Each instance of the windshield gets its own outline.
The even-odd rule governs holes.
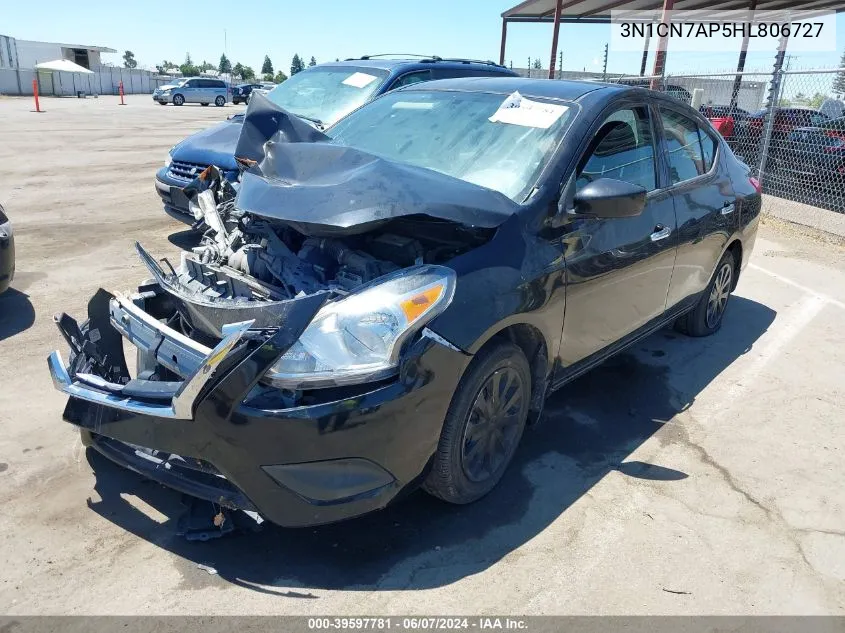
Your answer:
[[[271,90],[267,96],[276,104],[292,113],[315,121],[325,125],[330,125],[369,100],[388,75],[387,71],[367,67],[359,68],[347,66],[317,66],[296,74]]]
[[[570,103],[527,99],[514,92],[511,96],[490,93],[439,91],[400,91],[389,93],[337,123],[328,133],[333,143],[351,146],[387,158],[434,170],[471,183],[495,190],[520,203],[526,197],[574,118],[577,107]]]

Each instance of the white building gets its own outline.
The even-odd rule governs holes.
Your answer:
[[[51,61],[58,59],[66,59],[91,70],[96,71],[102,66],[101,53],[116,53],[116,49],[87,45],[35,41],[16,39],[11,37],[0,35],[0,68],[33,69],[36,63]]]

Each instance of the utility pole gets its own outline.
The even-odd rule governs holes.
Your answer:
[[[562,79],[562,72],[563,52],[561,51],[559,52],[558,73],[558,79]]]
[[[608,56],[609,45],[610,44],[606,43],[604,52],[603,75],[602,81],[606,81],[607,70]]]
[[[527,64],[528,72],[528,76],[530,79],[531,75],[531,68],[532,60],[530,56],[529,55],[528,62],[528,66]]]

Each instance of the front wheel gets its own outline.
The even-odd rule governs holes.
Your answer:
[[[721,327],[724,315],[734,284],[736,273],[736,263],[733,253],[728,251],[722,257],[708,286],[693,309],[677,321],[676,326],[682,332],[691,336],[698,337],[707,336],[714,333]]]
[[[483,349],[470,364],[460,382],[449,407],[431,470],[422,486],[428,493],[450,503],[463,504],[473,502],[490,492],[501,479],[515,452],[523,433],[528,413],[531,390],[531,375],[527,360],[519,347],[509,342],[503,342]]]
[[[185,101],[184,97],[180,94],[178,94],[173,97],[173,104],[176,106],[181,106],[183,105]]]
[[[225,104],[225,98],[221,96],[217,96],[215,100],[215,105],[218,107],[223,107]]]

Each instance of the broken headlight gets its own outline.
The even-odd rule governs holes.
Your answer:
[[[455,286],[455,273],[447,267],[426,265],[398,271],[362,288],[339,301],[328,304],[321,309],[297,341],[271,368],[265,377],[266,381],[277,387],[290,389],[327,387],[380,379],[397,373],[401,348],[407,338],[444,310],[452,300]]]

